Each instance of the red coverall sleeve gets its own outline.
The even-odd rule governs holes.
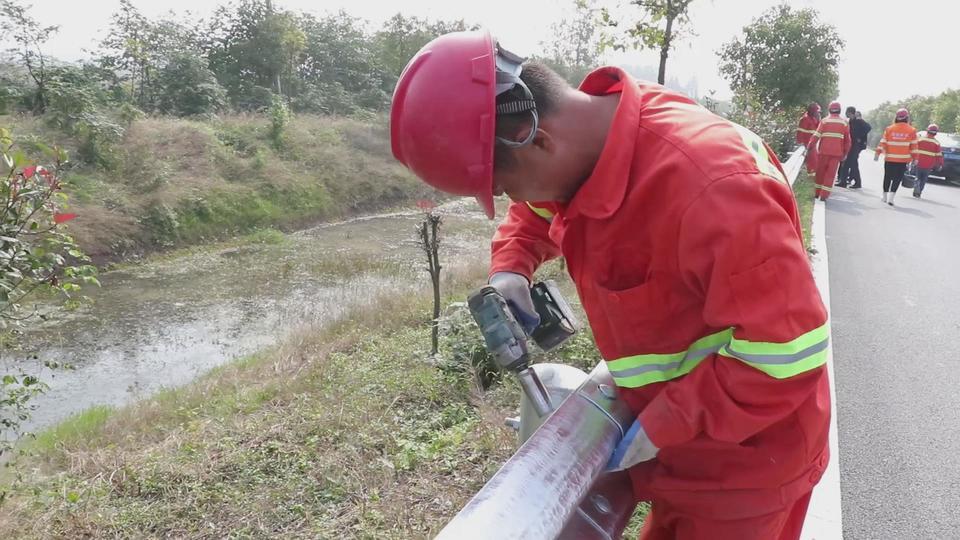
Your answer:
[[[797,212],[790,189],[782,183],[739,174],[713,183],[685,212],[680,228],[678,267],[687,287],[704,302],[704,320],[711,328],[733,328],[735,339],[784,344],[826,324],[826,314],[797,228]],[[739,443],[793,413],[818,388],[826,374],[824,365],[784,378],[776,378],[748,364],[722,354],[712,354],[683,378],[669,382],[638,416],[651,441],[660,448],[686,443],[702,433],[715,440]]]
[[[812,134],[807,146],[808,149],[814,149],[816,148],[822,133],[824,124],[823,124],[822,120],[818,125],[814,134]]]
[[[802,140],[802,134],[801,129],[803,129],[803,120],[801,117],[801,119],[798,123],[798,124],[795,135],[797,144],[803,144]]]
[[[541,264],[560,255],[560,250],[549,236],[550,221],[536,214],[525,203],[511,202],[506,218],[498,227],[491,244],[491,263],[490,274],[501,271],[507,271],[522,274],[532,283],[532,275]]]

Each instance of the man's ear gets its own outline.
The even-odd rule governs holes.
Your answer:
[[[556,142],[548,132],[542,129],[538,128],[533,140],[531,144],[535,147],[548,153],[549,154],[553,154],[556,149]]]

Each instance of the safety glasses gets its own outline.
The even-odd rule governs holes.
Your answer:
[[[496,68],[496,82],[495,97],[519,87],[523,90],[524,97],[520,99],[497,105],[496,110],[497,115],[519,114],[529,112],[533,118],[532,128],[523,141],[516,141],[499,137],[495,137],[499,142],[510,148],[519,148],[531,143],[537,131],[539,123],[539,118],[536,108],[536,103],[530,90],[520,78],[523,63],[525,59],[504,49],[497,42],[495,46]]]

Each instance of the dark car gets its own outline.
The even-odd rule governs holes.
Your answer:
[[[960,184],[960,135],[952,133],[941,133],[936,136],[941,145],[944,161],[944,167],[940,170],[933,170],[928,179],[934,181],[943,181],[949,183]],[[911,165],[907,171],[907,177],[904,183],[907,188],[911,187],[916,174],[915,167]]]

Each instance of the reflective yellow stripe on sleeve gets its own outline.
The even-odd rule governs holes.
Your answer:
[[[539,208],[528,202],[527,201],[527,206],[536,214],[549,222],[554,218],[554,213],[544,208]]]
[[[777,379],[788,378],[809,371],[825,364],[829,342],[829,322],[786,343],[756,342],[734,338],[720,350],[719,354],[740,360]]]
[[[715,353],[743,362],[777,379],[788,378],[824,365],[829,344],[829,322],[786,343],[756,342],[734,338],[732,328],[698,339],[684,351],[664,354],[642,354],[607,361],[607,366],[617,386],[627,388],[635,388],[654,383],[668,381],[685,375],[691,371],[704,359]]]

